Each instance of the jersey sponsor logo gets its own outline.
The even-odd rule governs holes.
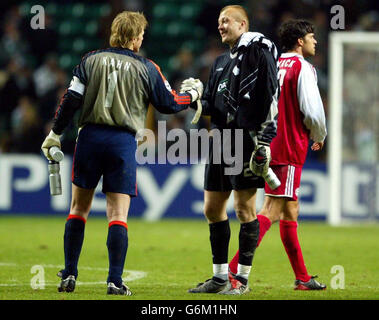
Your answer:
[[[222,80],[218,86],[217,92],[221,92],[225,91],[226,87],[227,87],[228,79],[224,79],[226,80]]]

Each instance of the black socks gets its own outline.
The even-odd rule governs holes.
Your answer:
[[[259,232],[259,223],[258,219],[256,219],[248,223],[242,223],[240,227],[239,240],[239,264],[245,265],[247,266],[251,266],[254,255],[255,250],[258,242]]]
[[[210,238],[213,260],[213,264],[223,264],[228,262],[228,251],[230,236],[230,230],[229,220],[223,221],[209,224]]]

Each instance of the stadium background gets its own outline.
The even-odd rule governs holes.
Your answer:
[[[123,297],[106,297],[105,282],[107,272],[105,200],[100,191],[96,193],[91,214],[99,217],[87,221],[86,235],[79,265],[80,279],[75,294],[63,296],[57,292],[57,272],[63,265],[62,240],[65,216],[69,213],[71,157],[76,137],[75,122],[66,132],[62,144],[66,157],[61,165],[63,196],[49,197],[47,162],[40,152],[40,146],[51,125],[51,119],[60,99],[70,80],[73,67],[85,52],[107,46],[110,23],[117,12],[128,9],[145,11],[150,25],[146,31],[142,54],[157,62],[175,90],[182,79],[192,76],[206,81],[209,69],[215,57],[228,48],[220,45],[216,21],[220,7],[229,4],[242,4],[249,10],[252,30],[261,32],[275,41],[277,28],[282,21],[291,17],[311,19],[316,26],[318,44],[317,55],[311,60],[317,69],[319,85],[328,117],[328,84],[330,78],[328,60],[331,6],[339,4],[345,8],[345,30],[350,31],[379,31],[379,2],[368,0],[270,0],[262,1],[184,0],[78,1],[52,0],[25,1],[5,0],[0,3],[0,300],[87,300],[122,299],[122,311],[128,305]],[[198,165],[167,165],[141,165],[138,172],[139,197],[133,199],[128,221],[130,242],[123,278],[135,294],[127,300],[193,300],[186,290],[209,276],[211,271],[208,227],[203,218],[203,168]],[[321,221],[303,221],[298,229],[304,256],[309,272],[320,276],[320,281],[328,285],[328,290],[321,292],[300,292],[292,290],[293,274],[281,242],[277,223],[257,250],[250,279],[251,293],[242,296],[237,300],[297,300],[378,299],[378,224],[355,224],[336,228]],[[378,131],[378,113],[370,113],[363,106],[375,106],[374,101],[364,93],[366,87],[378,91],[378,56],[357,54],[353,47],[352,53],[345,62],[351,72],[343,98],[352,103],[344,120],[347,136],[344,148],[350,162],[364,162],[348,172],[346,186],[353,187],[344,199],[345,213],[354,217],[368,217],[368,207],[378,208],[378,197],[356,184],[368,175],[375,177],[374,171],[365,171],[365,167],[378,163],[379,148],[377,131],[376,144],[368,143],[373,132],[355,130],[357,120],[371,119]],[[333,191],[329,189],[327,166],[327,147],[321,153],[309,153],[302,179],[300,219],[325,219]],[[195,128],[188,124],[194,113],[190,110],[168,118],[150,110],[147,126],[155,130],[158,120],[167,120],[168,128]],[[46,30],[34,30],[30,28],[31,5],[43,5],[46,15]],[[35,275],[32,270],[36,265],[44,269],[46,290],[33,289],[31,285]],[[234,218],[231,222],[232,235],[229,250],[230,258],[238,247],[239,224]],[[320,309],[329,315],[332,309],[340,313],[356,306],[351,303]],[[197,300],[231,300],[217,295],[198,295]],[[287,310],[293,314],[293,307],[286,303],[286,308],[276,308],[281,315]],[[203,118],[198,127],[208,127],[207,119]],[[255,310],[257,305],[246,304],[247,311]],[[332,284],[343,285],[343,290],[337,290]],[[344,281],[336,283],[336,276],[342,276]],[[32,303],[23,310],[30,314]],[[335,267],[342,268],[344,273],[336,273]],[[367,193],[371,201],[360,198]],[[258,202],[264,197],[260,192]],[[234,216],[231,205],[229,213]]]
[[[158,0],[148,1],[2,1],[0,7],[0,214],[67,214],[70,200],[70,168],[77,130],[75,122],[66,130],[61,146],[67,157],[61,167],[64,191],[62,196],[50,198],[48,188],[47,163],[40,153],[40,144],[51,127],[51,120],[61,97],[71,78],[72,69],[86,52],[108,46],[110,24],[116,14],[123,10],[139,10],[145,13],[149,22],[141,54],[155,61],[160,67],[174,89],[178,90],[180,82],[187,77],[196,77],[206,83],[210,66],[216,57],[228,48],[220,44],[216,22],[220,8],[228,4],[242,4],[247,8],[251,19],[251,30],[261,32],[277,43],[277,28],[285,19],[302,17],[310,20],[316,25],[317,54],[311,61],[317,69],[319,86],[328,118],[328,36],[330,31],[331,7],[337,4],[343,5],[345,12],[345,30],[379,31],[379,3],[372,1],[291,0],[247,1]],[[202,217],[202,199],[203,167],[199,165],[147,165],[139,168],[138,177],[139,197],[133,200],[130,215],[155,220],[165,217]],[[309,152],[302,180],[301,219],[325,219],[331,192],[328,188],[326,157],[327,147],[320,153]],[[150,109],[146,127],[156,130],[157,120],[167,120],[167,129],[182,128],[188,132],[194,126],[189,123],[194,113],[190,110],[173,116],[164,116]],[[30,21],[33,16],[29,9],[36,4],[43,5],[46,15],[44,30],[33,30],[30,26]],[[355,202],[348,205],[347,215],[363,217],[370,214],[364,209],[360,210],[359,198],[345,200]],[[101,192],[97,192],[94,201],[93,214],[104,214],[105,200]],[[353,92],[359,81],[359,77],[350,83],[347,92]],[[209,122],[203,117],[198,126],[208,128]],[[264,195],[260,193],[258,202],[262,202]],[[233,213],[231,204],[228,212]]]

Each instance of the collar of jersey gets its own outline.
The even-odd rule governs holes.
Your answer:
[[[300,58],[303,59],[305,58],[301,55],[296,53],[292,53],[292,52],[290,53],[282,53],[280,57],[282,58],[286,58],[295,57],[295,56]]]
[[[240,37],[236,45],[231,49],[230,53],[230,57],[233,59],[237,56],[238,50],[242,47],[248,47],[253,41],[256,38],[264,37],[265,36],[261,33],[257,32],[244,32]]]
[[[255,32],[246,32],[242,34],[238,43],[237,48],[239,48],[243,46],[247,47],[252,42],[254,38],[259,37],[263,37],[265,36],[261,33]]]

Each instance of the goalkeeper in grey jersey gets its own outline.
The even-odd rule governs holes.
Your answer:
[[[70,210],[65,227],[64,246],[65,268],[57,274],[62,278],[58,291],[70,292],[74,290],[78,272],[77,266],[84,236],[84,229],[89,213],[95,189],[101,177],[103,177],[103,191],[106,195],[107,207],[106,211],[109,224],[107,243],[109,262],[109,271],[107,281],[107,294],[131,295],[131,290],[121,281],[128,245],[128,231],[127,218],[131,197],[137,196],[136,177],[136,162],[135,158],[136,146],[135,133],[143,128],[148,107],[150,103],[159,111],[166,114],[175,113],[185,109],[193,102],[200,98],[203,90],[201,82],[187,92],[178,94],[172,89],[160,71],[159,67],[151,61],[136,54],[141,46],[147,22],[142,13],[125,11],[116,16],[111,27],[110,48],[92,51],[86,54],[74,71],[73,79],[63,98],[55,114],[53,128],[42,144],[42,149],[46,157],[50,160],[49,149],[53,146],[60,147],[60,137],[76,111],[80,109],[79,125],[80,129],[73,159],[72,178],[72,200]]]

